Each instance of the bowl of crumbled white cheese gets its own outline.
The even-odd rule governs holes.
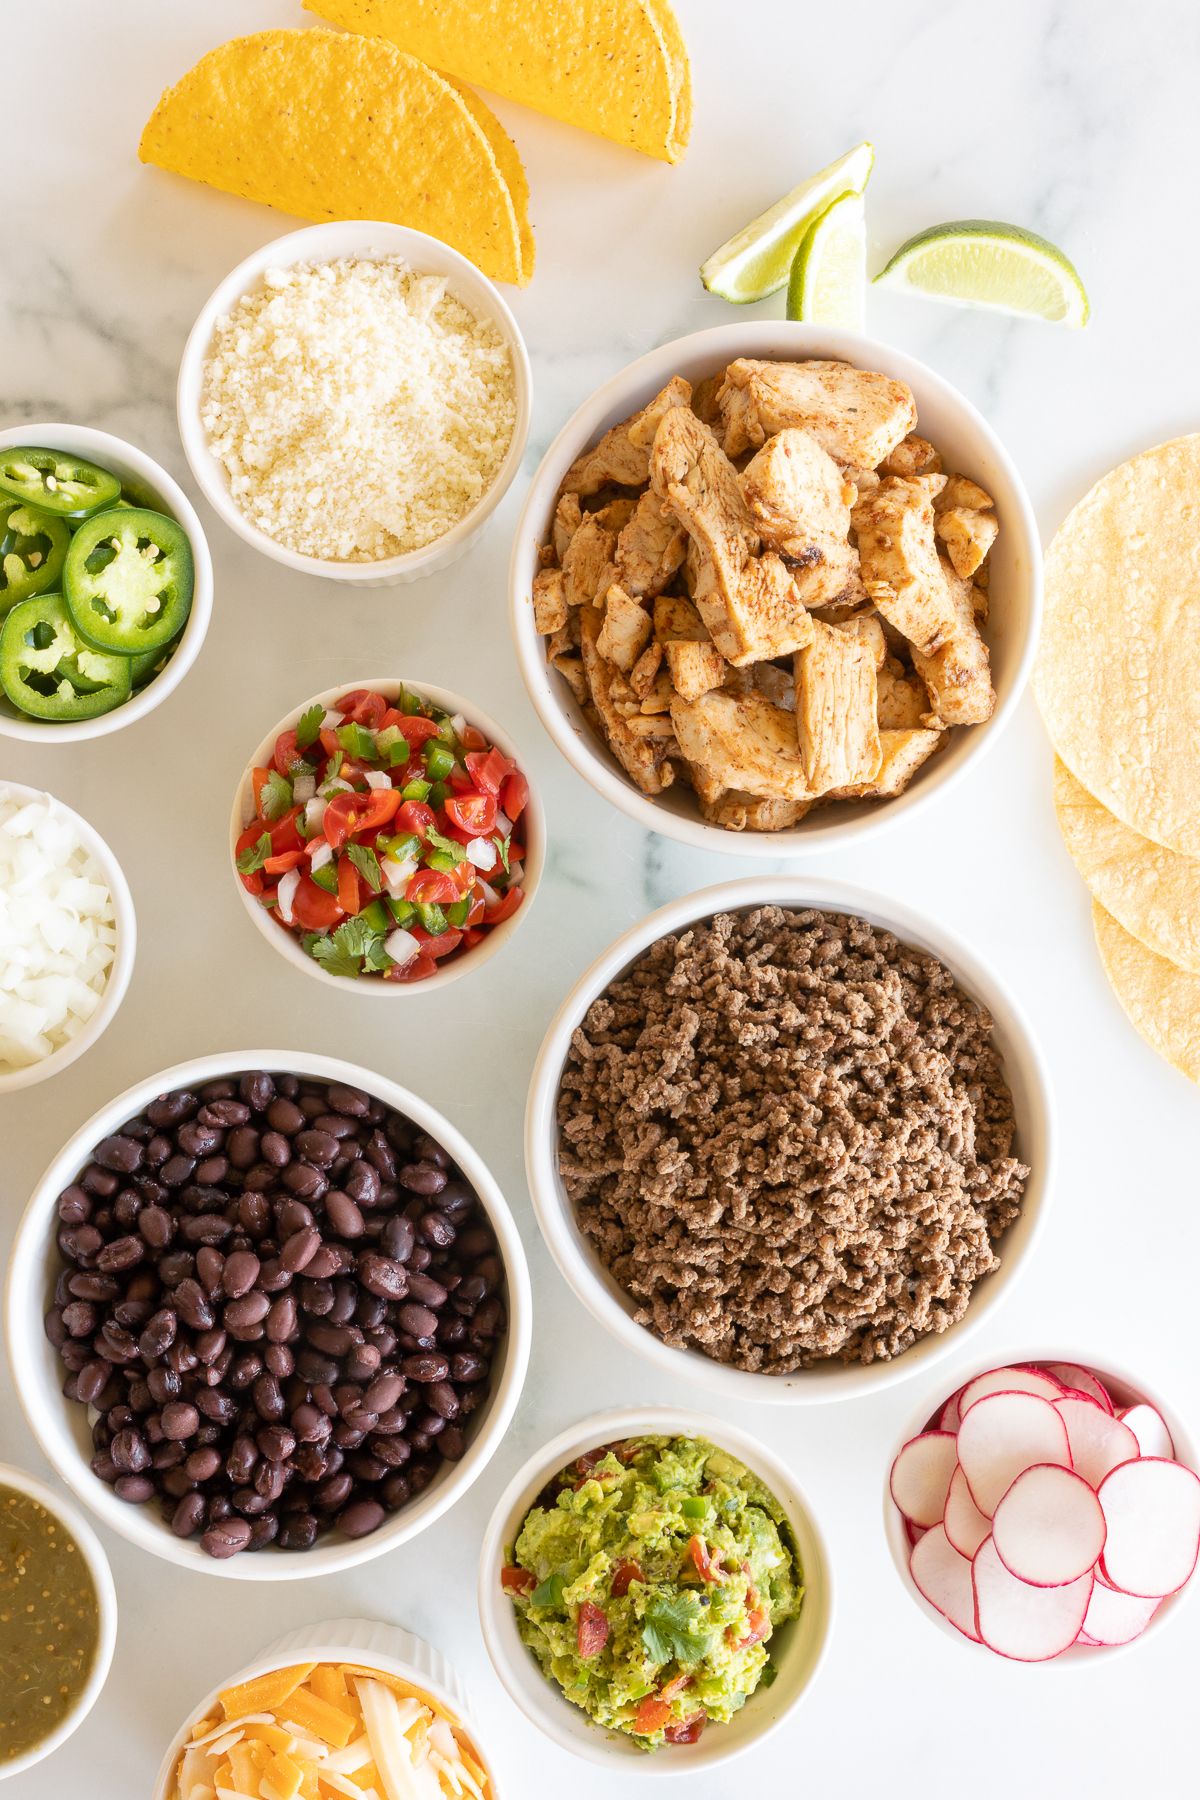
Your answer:
[[[183,352],[177,392],[179,427],[189,464],[208,501],[230,527],[260,551],[293,569],[365,587],[406,583],[456,560],[484,527],[519,468],[529,428],[531,383],[527,351],[513,316],[494,285],[460,253],[424,234],[387,223],[344,221],[304,228],[266,245],[229,273],[200,312]]]
[[[37,1083],[72,1063],[97,1041],[120,1007],[132,971],[136,940],[135,910],[125,877],[110,847],[84,819],[49,794],[30,787],[0,781],[0,1094]]]

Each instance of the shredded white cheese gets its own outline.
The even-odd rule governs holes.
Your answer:
[[[444,278],[419,274],[395,257],[378,261],[347,259],[268,271],[261,284],[218,321],[204,371],[200,412],[212,451],[227,472],[233,501],[261,531],[299,554],[329,560],[368,561],[413,551],[444,535],[476,505],[494,480],[512,437],[516,413],[512,359],[498,328],[448,293]]]
[[[0,1068],[12,1070],[31,1066],[63,1048],[94,1014],[109,977],[117,942],[113,900],[101,869],[83,843],[72,819],[51,798],[25,801],[0,791]]]

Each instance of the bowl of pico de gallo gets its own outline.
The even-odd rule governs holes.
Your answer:
[[[293,710],[266,735],[243,774],[231,813],[230,858],[239,892],[253,923],[280,954],[315,979],[379,996],[445,984],[493,956],[524,918],[541,879],[545,840],[544,814],[514,743],[502,729],[464,697],[430,684],[381,678],[324,691]]]

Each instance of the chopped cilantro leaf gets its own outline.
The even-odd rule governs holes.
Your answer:
[[[378,893],[384,885],[383,878],[378,859],[374,850],[368,846],[352,843],[347,846],[346,851],[354,867],[367,883],[373,892]]]
[[[303,713],[296,727],[296,747],[302,751],[306,750],[317,740],[325,715],[325,708],[319,704],[315,704]]]
[[[280,819],[293,803],[293,791],[291,782],[272,768],[260,793],[259,804],[261,815],[267,822],[272,823]]]
[[[346,920],[333,934],[317,936],[308,948],[310,953],[330,974],[341,977],[356,977],[359,973],[359,961],[366,954],[377,937],[368,924],[358,917]]]
[[[467,860],[466,850],[461,844],[440,834],[435,828],[430,827],[427,833],[427,842],[449,859],[452,866],[456,866]]]
[[[255,843],[242,852],[237,859],[237,868],[240,874],[252,874],[262,869],[267,859],[272,853],[271,835],[264,831]]]
[[[504,870],[507,874],[510,870],[510,855],[512,840],[511,833],[502,839],[498,834],[492,839],[497,851]]]
[[[648,1599],[643,1620],[642,1642],[656,1665],[675,1660],[684,1665],[692,1665],[703,1660],[712,1647],[713,1633],[703,1615],[698,1596],[686,1593],[653,1595]]]
[[[364,955],[363,965],[364,971],[373,972],[382,972],[392,966],[393,960],[386,949],[383,938],[377,936],[372,941]]]

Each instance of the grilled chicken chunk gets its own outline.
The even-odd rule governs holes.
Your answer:
[[[947,561],[939,563],[945,592],[949,596],[954,621],[937,649],[925,654],[913,646],[913,666],[928,690],[931,711],[925,722],[935,726],[978,724],[990,719],[997,699],[991,682],[989,653],[978,627],[971,583],[960,579]]]
[[[919,677],[903,668],[901,664],[889,658],[877,672],[877,716],[881,732],[919,727],[923,717],[931,711],[927,692]]]
[[[916,424],[916,404],[908,387],[883,375],[837,361],[776,362],[740,358],[729,365],[718,395],[726,453],[731,456],[762,445],[769,436],[791,427],[807,430],[836,461],[854,469],[875,469]]]
[[[831,799],[866,798],[891,798],[903,791],[919,768],[936,750],[944,734],[939,729],[900,729],[880,731],[881,759],[878,770],[871,781],[839,790],[826,796]]]
[[[601,656],[613,663],[625,674],[631,673],[652,633],[652,620],[642,605],[626,593],[621,586],[614,584],[607,589],[604,619],[597,641],[597,648]]]
[[[565,559],[570,542],[581,521],[582,514],[578,496],[574,494],[562,494],[557,503],[552,528],[552,542],[555,558],[560,566]]]
[[[964,579],[971,579],[981,567],[998,534],[999,526],[994,513],[962,507],[953,507],[936,512],[936,531],[945,546],[956,573]]]
[[[637,697],[620,671],[603,657],[598,647],[602,619],[596,609],[590,607],[580,614],[582,664],[590,696],[612,752],[640,789],[651,796],[662,792],[674,780],[674,771],[667,754],[676,747],[674,738],[648,738],[637,735],[629,726],[629,717],[641,711]]]
[[[615,534],[604,528],[594,514],[586,514],[570,540],[562,566],[565,599],[569,607],[589,606],[606,591],[615,576],[612,560],[616,542]]]
[[[763,798],[732,790],[723,792],[713,800],[699,796],[701,813],[707,821],[733,831],[777,831],[792,828],[811,808],[812,802]]]
[[[940,476],[911,478],[888,476],[853,508],[852,521],[858,536],[858,551],[865,590],[880,612],[912,645],[928,653],[935,651],[955,627],[956,612],[939,563],[933,508],[933,484],[942,481]]]
[[[753,458],[741,475],[742,491],[755,528],[765,545],[789,559],[798,593],[807,607],[814,608],[839,601],[856,582],[859,558],[849,539],[851,507],[858,493],[826,451],[805,430],[787,429],[770,438]]]
[[[736,695],[717,690],[692,701],[676,700],[670,712],[680,750],[688,762],[723,789],[733,789],[764,798],[799,800],[811,798],[797,741],[795,716],[758,694]]]
[[[568,613],[562,569],[549,567],[538,571],[534,579],[532,593],[535,623],[538,631],[545,636],[557,631],[566,624]]]
[[[607,431],[596,445],[582,454],[569,468],[562,484],[562,493],[583,496],[595,494],[610,483],[625,486],[643,486],[647,480],[649,452],[658,423],[669,408],[689,406],[692,386],[683,378],[676,375],[647,406]]]
[[[905,437],[883,461],[881,468],[883,474],[903,476],[918,476],[931,473],[941,473],[942,461],[940,454],[931,443],[914,432]]]
[[[781,655],[805,644],[811,635],[811,624],[785,563],[771,552],[762,553],[734,468],[711,431],[687,408],[674,408],[665,414],[656,433],[650,461],[651,490],[666,503],[687,532],[694,552],[692,597],[716,645],[728,661],[736,665]]]
[[[630,519],[619,532],[615,554],[619,580],[627,593],[636,598],[652,598],[664,590],[683,562],[687,537],[675,517],[648,488],[640,497]]]
[[[796,730],[808,791],[814,795],[870,781],[878,774],[881,756],[877,714],[876,660],[872,644],[837,626],[814,621],[814,640],[794,658]]]

